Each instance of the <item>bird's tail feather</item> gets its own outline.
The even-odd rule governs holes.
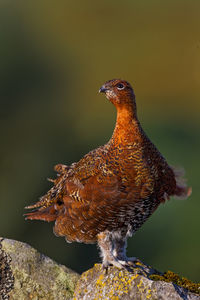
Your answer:
[[[38,209],[37,209],[34,211],[27,213],[24,215],[26,219],[33,220],[41,220],[50,222],[51,221],[55,221],[57,217],[58,212],[55,208],[54,205],[44,208],[42,207]],[[27,207],[25,208],[31,208],[29,207],[31,206]]]
[[[183,168],[173,168],[173,169],[175,176],[176,182],[176,186],[175,195],[174,193],[175,198],[180,199],[185,199],[190,196],[192,192],[192,188],[187,186],[186,181],[185,177],[184,179],[185,172]]]

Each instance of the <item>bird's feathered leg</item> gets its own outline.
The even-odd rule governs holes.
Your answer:
[[[101,254],[103,261],[102,260],[103,265],[103,269],[107,269],[110,264],[119,268],[123,268],[123,265],[114,257],[113,252],[113,245],[110,232],[106,230],[107,231],[102,232],[98,234],[98,245],[101,251]]]
[[[127,257],[126,255],[127,239],[129,236],[128,234],[119,230],[112,233],[111,237],[113,246],[113,255],[118,262],[125,268],[130,266],[130,265],[134,266],[134,263],[137,259],[134,257]]]

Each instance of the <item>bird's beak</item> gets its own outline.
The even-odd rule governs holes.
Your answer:
[[[104,84],[99,90],[99,93],[106,93],[107,89],[108,90],[105,86]]]

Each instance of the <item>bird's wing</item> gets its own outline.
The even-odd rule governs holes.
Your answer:
[[[80,173],[76,173],[73,177],[66,181],[66,193],[63,198],[64,208],[62,212],[56,220],[54,230],[55,234],[61,236],[65,236],[68,241],[94,242],[98,233],[105,230],[112,223],[114,226],[114,215],[116,215],[117,202],[122,201],[122,196],[123,192],[119,190],[119,181],[116,175],[110,170],[106,175],[99,167],[95,172],[91,170],[91,175],[88,169],[86,170],[87,176],[80,175]],[[124,193],[124,199],[127,197]],[[82,167],[80,171],[84,171]]]
[[[113,154],[110,158],[110,153],[106,153],[102,147],[89,153],[78,162],[73,164],[69,167],[61,165],[55,167],[60,176],[54,181],[54,185],[50,190],[39,202],[28,208],[35,208],[36,210],[26,215],[28,219],[41,219],[47,221],[56,220],[54,230],[55,234],[61,236],[65,236],[68,241],[74,241],[91,242],[95,241],[98,233],[105,230],[116,230],[121,226],[130,222],[132,207],[130,211],[131,204],[134,208],[134,203],[148,197],[152,192],[152,185],[147,186],[144,179],[148,174],[145,167],[142,172],[138,172],[137,168],[132,167],[129,160],[123,159],[120,163],[114,160]],[[136,172],[141,175],[142,174],[142,179],[136,177]]]
[[[116,195],[118,183],[116,176],[110,171],[108,169],[105,175],[105,168],[101,168],[102,160],[102,152],[103,146],[97,149],[92,151],[83,157],[80,161],[69,166],[63,165],[56,165],[55,167],[58,177],[55,179],[50,179],[54,184],[52,188],[36,203],[25,208],[35,210],[25,215],[27,219],[42,219],[48,221],[52,221],[56,219],[63,206],[67,206],[71,203],[90,203],[97,195],[101,194],[102,199],[106,193],[111,195],[113,190]]]
[[[84,160],[77,164],[73,172],[73,176],[66,180],[66,189],[67,193],[63,196],[64,207],[63,211],[56,220],[54,230],[55,234],[61,236],[65,236],[68,241],[81,241],[87,243],[94,242],[99,232],[106,230],[116,230],[129,224],[131,219],[134,215],[133,210],[136,202],[141,200],[143,197],[147,198],[152,192],[152,188],[145,186],[143,180],[134,180],[136,170],[130,166],[127,171],[127,166],[119,165],[117,169],[114,161],[114,157],[107,160],[101,157],[95,156],[94,161],[92,156],[86,156]],[[130,173],[123,176],[123,169]],[[110,156],[106,154],[106,159]]]

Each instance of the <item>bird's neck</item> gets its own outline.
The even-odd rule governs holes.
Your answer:
[[[137,117],[136,108],[135,108],[131,106],[125,106],[121,107],[117,107],[117,118],[115,127],[111,140],[115,145],[119,144],[123,145],[130,144],[141,141],[142,137],[142,129]]]

